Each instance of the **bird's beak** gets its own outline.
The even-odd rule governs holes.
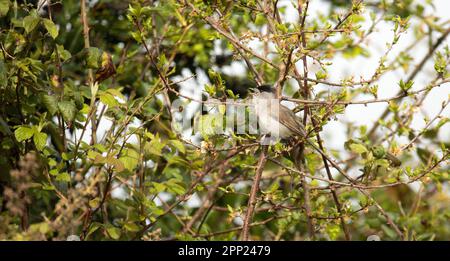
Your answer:
[[[250,94],[254,94],[259,90],[256,88],[249,88],[248,91]]]

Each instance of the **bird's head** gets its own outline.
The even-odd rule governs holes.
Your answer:
[[[258,86],[254,88],[249,89],[249,92],[252,94],[258,94],[262,93],[271,94],[276,94],[276,89],[271,85],[267,84],[263,84],[263,85]]]

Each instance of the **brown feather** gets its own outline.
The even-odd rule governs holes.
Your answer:
[[[295,115],[291,110],[284,106],[280,104],[279,109],[279,120],[281,124],[282,124],[295,134],[301,137],[306,137],[306,132],[302,122],[300,118]]]

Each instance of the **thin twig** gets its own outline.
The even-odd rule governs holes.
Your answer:
[[[263,171],[267,159],[267,155],[266,157],[268,146],[263,146],[258,162],[256,168],[256,172],[254,178],[253,185],[252,185],[249,197],[246,214],[244,218],[242,231],[241,236],[242,241],[249,241],[249,234],[250,224],[252,223],[253,215],[257,201],[256,200],[256,196],[259,189],[259,185]]]

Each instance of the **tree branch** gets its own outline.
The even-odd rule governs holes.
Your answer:
[[[247,207],[247,211],[244,219],[242,231],[241,236],[242,241],[249,241],[249,233],[250,225],[252,221],[254,210],[257,202],[256,195],[259,189],[259,185],[263,171],[267,158],[266,154],[267,154],[268,146],[263,146],[257,165],[253,184],[250,193]]]

